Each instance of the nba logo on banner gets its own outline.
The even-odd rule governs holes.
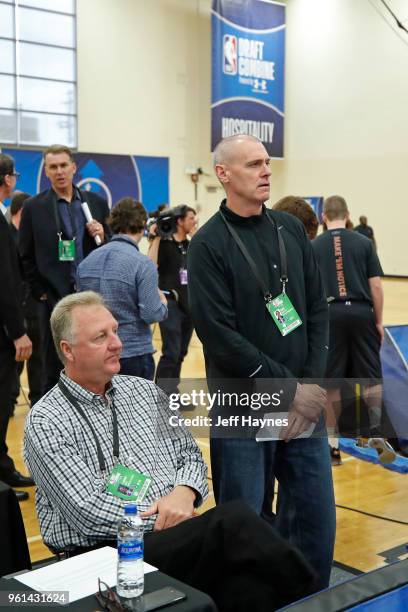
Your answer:
[[[226,74],[233,75],[237,75],[237,40],[236,36],[226,34],[223,38],[223,72]]]

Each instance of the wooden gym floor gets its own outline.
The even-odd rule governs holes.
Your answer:
[[[335,554],[336,561],[362,571],[366,571],[386,565],[386,552],[397,547],[402,547],[398,554],[401,559],[408,556],[408,551],[404,545],[408,543],[408,476],[399,474],[343,454],[343,465],[333,467],[336,499],[336,504],[345,508],[337,508],[337,536]],[[385,317],[383,322],[387,325],[408,324],[408,280],[384,279],[385,301]],[[35,511],[34,496],[34,488],[29,488],[30,499],[20,504],[23,515],[32,563],[52,555],[42,542]],[[7,443],[19,470],[25,471],[22,459],[22,440],[25,416],[29,410],[22,393],[15,414],[10,421]],[[204,377],[204,366],[201,345],[198,339],[194,335],[183,370],[183,377],[200,378]],[[207,440],[199,440],[204,457],[209,465],[209,446]],[[155,345],[160,348],[160,335],[158,327],[154,331]],[[204,509],[215,505],[211,491],[209,498],[204,505]],[[23,374],[22,385],[26,390],[26,380]]]

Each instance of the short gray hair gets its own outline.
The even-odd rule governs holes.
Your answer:
[[[256,137],[251,135],[241,134],[236,134],[225,138],[220,141],[215,148],[213,154],[213,162],[214,166],[218,164],[226,163],[229,160],[232,147],[233,144],[241,140],[248,140],[257,142],[263,144],[261,140]]]
[[[50,322],[53,339],[57,353],[61,361],[65,364],[65,358],[60,347],[60,342],[64,340],[72,344],[75,340],[72,322],[72,312],[77,307],[103,306],[109,310],[101,295],[93,291],[85,291],[68,295],[59,301],[54,308],[51,315]]]
[[[45,162],[47,154],[52,154],[52,155],[64,153],[68,155],[71,161],[74,162],[74,158],[73,154],[71,150],[68,146],[64,145],[56,144],[52,144],[54,145],[49,146],[44,150],[43,155],[43,159]]]

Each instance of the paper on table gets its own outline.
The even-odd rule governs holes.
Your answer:
[[[111,547],[103,547],[45,567],[16,576],[17,580],[37,591],[69,591],[69,603],[98,592],[98,577],[111,587],[116,585],[117,557],[117,550]],[[144,570],[145,574],[149,573],[158,569],[144,562]]]

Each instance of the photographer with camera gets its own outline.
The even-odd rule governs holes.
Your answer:
[[[168,319],[159,323],[162,340],[162,355],[158,364],[156,374],[156,382],[168,393],[177,392],[177,386],[180,379],[180,374],[182,363],[187,353],[193,330],[193,324],[189,313],[187,288],[188,284],[186,259],[189,242],[187,237],[194,232],[196,225],[196,211],[185,204],[165,211],[158,215],[157,222],[150,226],[150,234],[153,238],[150,244],[148,255],[158,267],[159,281],[159,287],[167,297],[168,303]]]

